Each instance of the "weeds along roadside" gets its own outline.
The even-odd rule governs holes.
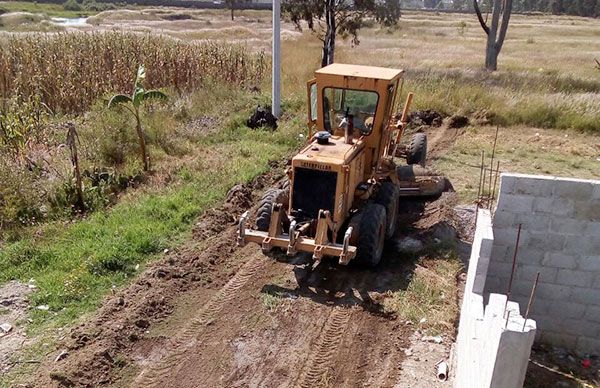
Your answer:
[[[131,80],[138,65],[143,64],[148,68],[147,88],[164,88],[173,99],[167,104],[149,104],[143,118],[150,144],[158,159],[172,159],[189,153],[200,126],[194,112],[222,102],[231,105],[229,89],[243,91],[260,85],[268,66],[262,54],[250,52],[240,45],[221,45],[214,43],[187,44],[168,37],[111,32],[107,33],[84,33],[9,35],[0,37],[0,146],[0,177],[3,184],[0,189],[0,226],[29,225],[44,220],[61,218],[71,212],[73,186],[70,180],[70,163],[65,141],[65,130],[58,123],[74,118],[80,137],[80,158],[87,185],[87,208],[100,209],[113,202],[115,195],[128,186],[138,184],[141,179],[139,168],[131,157],[137,148],[132,121],[122,109],[111,111],[106,110],[106,99],[112,92],[131,93]],[[207,114],[221,118],[230,113],[228,109],[215,109]],[[203,125],[219,125],[219,121],[208,118]]]
[[[32,306],[48,305],[48,311],[32,308],[30,331],[41,331],[49,325],[64,325],[94,309],[106,292],[133,277],[144,263],[188,236],[191,223],[205,210],[223,200],[229,188],[238,183],[245,182],[269,170],[269,162],[285,157],[302,142],[299,133],[305,131],[304,93],[292,93],[283,103],[284,113],[277,131],[247,129],[244,123],[249,113],[258,105],[265,105],[269,98],[260,90],[263,85],[262,74],[267,68],[260,54],[239,51],[238,65],[222,76],[211,76],[216,70],[206,69],[201,82],[192,79],[195,73],[186,73],[190,83],[184,90],[167,82],[165,90],[171,98],[165,103],[150,103],[144,109],[143,118],[154,166],[154,173],[141,176],[133,120],[125,110],[106,108],[106,95],[100,96],[84,114],[67,116],[35,113],[37,108],[30,109],[33,124],[27,127],[27,140],[15,142],[27,152],[2,152],[0,197],[4,202],[14,192],[12,208],[2,205],[2,218],[16,217],[23,226],[7,230],[5,222],[0,243],[0,281],[35,279],[38,289],[30,298]],[[61,189],[72,186],[69,156],[63,145],[65,132],[59,123],[67,119],[74,119],[79,135],[82,170],[88,171],[86,185],[92,190],[86,193],[92,211],[80,219],[71,220],[70,202]],[[219,67],[221,62],[231,59],[231,52],[223,47],[224,57],[213,56],[209,66]],[[242,62],[246,65],[263,66],[262,70],[237,72]],[[129,80],[127,88],[110,92],[129,92],[132,74],[124,67],[122,76]],[[102,187],[92,185],[94,179],[104,182],[107,192],[93,194]],[[137,189],[124,191],[118,187],[122,180]],[[88,38],[99,44],[108,44],[104,39],[94,35]],[[26,103],[39,107],[42,98],[31,98]],[[4,140],[4,150],[15,145]],[[150,81],[153,72],[146,63]],[[119,38],[135,39],[122,33]],[[174,52],[171,60],[179,60]]]
[[[256,176],[269,170],[269,161],[283,158],[299,144],[298,133],[304,130],[303,120],[285,116],[278,131],[273,132],[265,130],[249,130],[243,123],[245,116],[243,112],[260,101],[262,97],[234,91],[223,103],[232,103],[227,113],[217,130],[200,135],[189,144],[195,152],[188,154],[189,160],[172,170],[168,185],[155,188],[148,185],[123,196],[117,204],[104,211],[98,211],[75,223],[60,221],[49,222],[27,230],[16,239],[4,242],[0,254],[0,283],[14,278],[24,281],[34,277],[39,290],[31,296],[32,306],[47,305],[50,311],[32,309],[33,330],[49,323],[66,324],[96,307],[102,296],[114,286],[119,286],[135,275],[139,264],[143,264],[165,249],[175,245],[189,234],[189,227],[198,215],[213,205],[223,200],[229,188],[237,183],[249,181]]]

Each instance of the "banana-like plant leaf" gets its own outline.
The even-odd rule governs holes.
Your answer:
[[[162,92],[158,90],[149,90],[144,93],[144,95],[143,99],[145,100],[150,99],[154,99],[167,100],[168,96]]]
[[[133,102],[132,101],[131,97],[128,96],[123,94],[118,94],[116,95],[115,95],[110,99],[108,103],[108,107],[111,108],[121,103]]]

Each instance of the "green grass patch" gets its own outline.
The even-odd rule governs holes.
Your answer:
[[[0,253],[0,281],[35,279],[40,290],[31,296],[32,305],[49,305],[49,311],[32,310],[33,330],[51,321],[59,325],[66,324],[96,307],[104,294],[113,287],[123,285],[136,274],[136,266],[147,262],[162,252],[165,248],[174,246],[188,235],[189,226],[203,211],[223,200],[229,188],[240,182],[246,182],[269,170],[269,161],[281,159],[298,145],[297,134],[302,128],[300,120],[285,120],[278,131],[251,130],[241,125],[241,115],[232,119],[220,132],[200,138],[197,145],[208,153],[194,169],[187,168],[183,179],[164,189],[143,193],[133,193],[108,210],[94,213],[86,219],[76,223],[52,222],[41,227],[40,237],[27,237],[15,242],[6,243]]]
[[[429,255],[416,261],[416,266],[408,287],[404,290],[395,291],[383,301],[384,311],[395,313],[401,320],[408,320],[415,324],[419,324],[421,329],[426,329],[429,334],[435,335],[453,330],[454,326],[454,321],[458,315],[458,308],[456,300],[457,285],[456,274],[461,270],[461,264],[453,249],[443,250],[435,254],[435,258],[428,258],[433,255]],[[425,322],[420,323],[424,318]]]

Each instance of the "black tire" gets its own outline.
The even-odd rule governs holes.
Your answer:
[[[385,207],[386,211],[386,239],[392,238],[396,230],[398,215],[398,211],[400,191],[398,186],[391,182],[383,182],[379,190],[375,199],[375,202]]]
[[[381,259],[385,240],[386,222],[386,211],[383,205],[373,203],[369,203],[361,210],[358,232],[356,262],[372,267],[377,266]]]
[[[407,153],[407,164],[411,165],[418,164],[425,168],[427,149],[427,138],[425,134],[420,132],[414,134],[411,142],[408,148]]]
[[[288,189],[270,189],[266,191],[259,202],[258,209],[256,215],[256,228],[260,231],[268,231],[270,224],[271,217],[273,206],[274,204],[279,203],[283,204],[286,209],[289,198],[289,186]]]

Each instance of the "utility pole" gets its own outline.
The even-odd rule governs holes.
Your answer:
[[[281,62],[280,57],[280,9],[281,7],[280,0],[273,0],[272,9],[272,16],[273,20],[272,28],[273,32],[272,43],[272,114],[279,119],[280,116],[280,94],[281,90],[280,73],[280,66]]]

